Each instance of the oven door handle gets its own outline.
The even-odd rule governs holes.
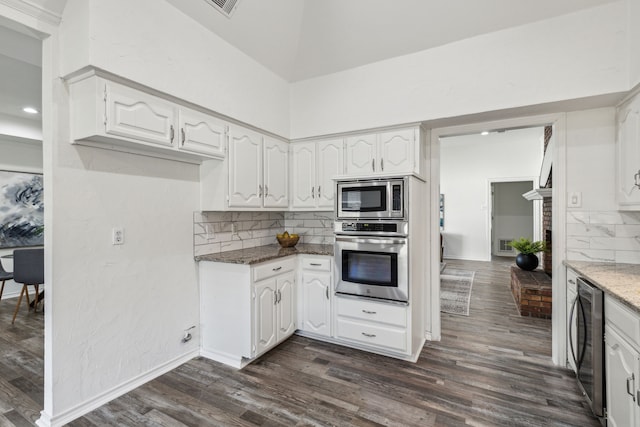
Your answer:
[[[407,239],[401,238],[397,239],[379,238],[370,238],[354,237],[340,236],[336,236],[336,241],[357,243],[372,244],[389,244],[402,245],[407,244]]]

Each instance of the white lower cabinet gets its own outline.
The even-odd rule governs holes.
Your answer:
[[[411,355],[408,326],[409,311],[407,306],[353,298],[336,297],[336,307],[337,311],[336,324],[336,338],[369,347]]]
[[[253,265],[201,261],[199,265],[200,281],[201,331],[201,352],[203,356],[235,367],[240,368],[284,340],[296,331],[296,292],[295,277],[297,260],[296,255]]]
[[[300,330],[319,336],[330,337],[332,334],[331,322],[332,318],[332,299],[333,295],[332,278],[332,257],[304,256],[301,259],[301,320]]]
[[[640,426],[640,316],[612,298],[605,296],[605,357],[607,416],[607,425],[612,427]]]

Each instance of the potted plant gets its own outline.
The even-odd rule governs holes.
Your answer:
[[[516,263],[518,267],[526,271],[534,270],[538,266],[539,262],[538,258],[536,254],[546,250],[546,243],[542,241],[537,241],[533,242],[529,239],[522,236],[521,238],[510,242],[509,245],[518,251],[519,253],[516,258]]]

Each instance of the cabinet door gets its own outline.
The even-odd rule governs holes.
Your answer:
[[[235,126],[229,128],[229,207],[262,207],[262,136],[255,132],[239,127]]]
[[[277,343],[277,337],[276,298],[276,278],[255,283],[254,288],[255,295],[254,316],[254,339],[255,355],[259,355]]]
[[[608,427],[617,427],[636,426],[640,421],[638,417],[638,407],[635,401],[638,385],[638,353],[615,332],[607,326],[605,343],[606,385]]]
[[[316,158],[315,154],[316,144],[312,142],[307,143],[294,143],[291,147],[292,156],[291,167],[291,180],[292,206],[295,208],[312,208],[316,206],[316,167]]]
[[[163,146],[172,146],[175,135],[175,128],[177,109],[172,103],[134,89],[108,82],[105,88],[105,97],[106,113],[105,130],[107,134],[125,137]]]
[[[413,129],[405,129],[386,132],[379,134],[379,146],[380,151],[378,155],[379,168],[378,170],[384,173],[411,173],[414,171],[415,137],[416,131]]]
[[[279,207],[284,208],[288,207],[289,200],[288,195],[288,143],[270,138],[265,136],[264,147],[264,178],[263,183],[264,207]]]
[[[622,207],[636,204],[635,208],[640,208],[640,189],[635,185],[640,183],[640,96],[636,96],[632,101],[622,107],[618,110],[617,125],[617,150],[618,172],[618,200]]]
[[[344,164],[343,153],[343,139],[319,142],[317,145],[317,190],[316,194],[318,207],[333,210],[335,206],[335,183],[332,178],[343,173]]]
[[[365,135],[350,137],[346,139],[346,153],[345,164],[346,174],[351,175],[370,175],[379,171],[376,164],[380,159],[376,159],[377,153],[376,134]]]
[[[278,325],[277,338],[278,342],[290,335],[296,330],[296,315],[294,274],[293,272],[282,276],[277,279],[278,298],[277,311],[277,327]]]
[[[327,273],[316,273],[304,272],[302,277],[303,297],[303,320],[302,329],[306,331],[325,336],[331,336],[331,275]]]
[[[180,142],[179,146],[181,150],[203,155],[212,158],[224,158],[225,154],[226,140],[226,123],[212,116],[193,110],[181,108],[179,112]]]

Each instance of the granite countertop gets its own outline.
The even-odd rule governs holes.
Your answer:
[[[301,254],[314,255],[323,255],[334,256],[334,249],[333,245],[312,244],[298,244],[292,248],[283,248],[276,244],[251,248],[218,253],[196,256],[195,261],[205,261],[220,262],[240,264],[254,264],[288,256]]]
[[[574,270],[580,275],[609,294],[615,297],[626,305],[640,314],[640,265],[633,264],[613,263],[599,263],[580,261],[564,261],[564,264]]]

